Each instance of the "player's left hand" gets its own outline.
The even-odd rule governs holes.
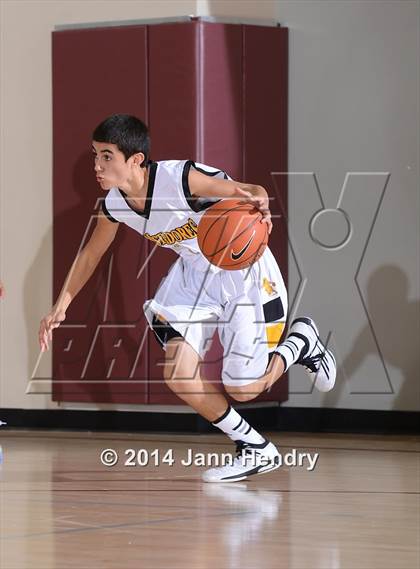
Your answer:
[[[237,187],[236,194],[239,197],[243,197],[245,202],[250,203],[257,209],[262,213],[263,217],[262,222],[268,224],[268,231],[270,235],[273,226],[271,219],[271,213],[269,207],[269,200],[268,196],[261,196],[255,195],[247,191]]]

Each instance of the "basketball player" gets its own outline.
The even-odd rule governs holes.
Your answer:
[[[146,319],[165,351],[164,378],[170,389],[202,416],[223,432],[237,444],[237,454],[233,464],[207,470],[202,477],[207,482],[236,481],[278,468],[280,462],[277,448],[246,422],[214,385],[204,380],[200,366],[216,328],[224,350],[222,377],[225,391],[237,401],[249,401],[273,385],[292,364],[299,364],[305,367],[313,384],[322,391],[329,391],[335,383],[336,367],[333,355],[321,342],[316,326],[310,318],[299,318],[294,321],[284,342],[279,342],[286,321],[287,295],[281,274],[271,251],[267,248],[261,258],[246,270],[226,271],[211,265],[201,253],[197,243],[197,226],[203,213],[214,201],[225,198],[240,198],[251,203],[261,211],[270,231],[272,226],[267,193],[261,186],[233,181],[226,174],[211,167],[184,160],[149,162],[149,138],[147,128],[138,118],[127,115],[113,115],[102,122],[94,131],[92,147],[95,159],[95,172],[100,187],[107,192],[95,229],[88,243],[75,259],[58,299],[51,311],[41,322],[39,332],[40,347],[43,351],[48,349],[53,330],[65,320],[67,308],[91,276],[103,255],[114,239],[120,223],[124,223],[157,245],[173,249],[180,256],[159,286],[154,298],[144,304]]]

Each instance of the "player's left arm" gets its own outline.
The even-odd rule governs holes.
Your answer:
[[[267,192],[263,186],[251,184],[247,184],[235,181],[216,178],[208,176],[200,172],[191,169],[189,173],[188,182],[191,195],[198,197],[209,197],[222,199],[233,198],[238,198],[254,205],[263,215],[263,222],[267,223],[269,232],[271,234],[272,226],[271,215],[269,207],[269,200]]]

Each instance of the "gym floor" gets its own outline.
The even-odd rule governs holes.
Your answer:
[[[196,461],[212,459],[206,453],[226,453],[234,450],[225,437],[216,435],[128,434],[50,431],[15,431],[1,430],[3,461],[0,467],[1,493],[1,517],[0,566],[4,569],[83,569],[252,568],[340,569],[345,568],[418,569],[420,525],[419,513],[420,457],[419,439],[413,436],[275,434],[271,437],[281,451],[286,462],[303,453],[320,454],[313,469],[304,457],[301,466],[283,466],[278,470],[233,484],[208,484],[201,482],[200,475],[204,467],[185,465],[191,455]],[[119,462],[112,467],[102,465],[100,456],[103,449],[114,449],[119,455]]]

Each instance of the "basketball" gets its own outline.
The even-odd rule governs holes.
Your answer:
[[[262,223],[263,214],[252,205],[242,200],[234,199],[224,199],[209,207],[199,222],[197,239],[201,251],[210,263],[226,270],[239,270],[249,267],[259,259],[264,252],[268,242],[268,227],[266,223]]]

